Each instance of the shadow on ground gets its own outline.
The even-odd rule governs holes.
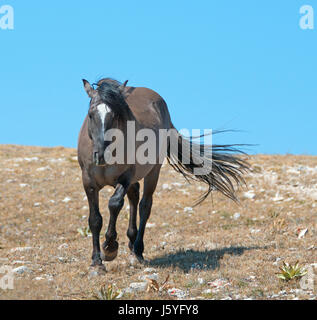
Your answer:
[[[151,260],[147,261],[147,265],[154,267],[173,267],[178,268],[186,272],[196,269],[197,270],[213,270],[219,268],[221,260],[225,254],[236,255],[242,255],[246,251],[250,250],[267,249],[267,246],[261,247],[255,246],[253,247],[231,247],[219,249],[211,250],[200,251],[189,249],[191,250],[180,250],[175,253],[171,253],[155,258]]]

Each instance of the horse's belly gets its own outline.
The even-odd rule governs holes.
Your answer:
[[[148,175],[151,170],[152,170],[155,165],[151,164],[146,164],[144,165],[136,165],[135,168],[135,173],[133,178],[131,182],[132,184],[137,182],[141,180],[146,176]]]

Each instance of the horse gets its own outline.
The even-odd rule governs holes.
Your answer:
[[[119,213],[123,206],[126,195],[130,206],[129,224],[127,229],[128,245],[130,250],[140,262],[144,262],[144,244],[143,240],[146,224],[150,216],[153,200],[153,195],[156,189],[162,165],[165,158],[171,166],[188,180],[203,181],[209,188],[198,202],[204,201],[212,191],[218,191],[232,200],[237,201],[236,188],[244,182],[243,176],[248,169],[248,163],[240,157],[241,151],[236,148],[237,145],[207,145],[184,136],[177,131],[172,122],[166,102],[158,93],[148,88],[127,86],[127,81],[123,83],[110,78],[104,78],[92,86],[87,80],[83,79],[84,88],[90,99],[88,113],[81,127],[78,140],[78,161],[82,171],[82,180],[89,206],[89,217],[88,221],[92,236],[92,267],[105,268],[102,261],[112,261],[117,257],[119,245],[117,241],[116,223]],[[141,141],[135,141],[133,134],[129,134],[128,123],[134,123],[133,133],[138,133],[145,129],[152,130],[152,143],[156,152],[155,161],[127,161],[135,158],[141,145]],[[103,220],[99,210],[99,191],[106,186],[112,186],[115,190],[108,202],[110,217],[104,243],[100,250],[100,234]],[[118,152],[114,152],[108,149],[114,141],[106,140],[106,133],[116,129],[121,131],[122,135],[120,145],[125,145],[123,160],[119,163],[108,161],[108,157]],[[164,143],[159,140],[160,132],[165,130],[170,133]],[[144,184],[142,199],[139,204],[140,194],[140,183],[142,179]],[[140,219],[138,229],[136,224],[138,207]],[[203,168],[208,170],[198,171]]]

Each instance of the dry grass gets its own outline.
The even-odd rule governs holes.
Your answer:
[[[315,263],[317,259],[316,249],[317,223],[317,157],[303,156],[252,156],[250,160],[254,171],[247,179],[248,187],[240,191],[241,204],[237,205],[217,194],[192,210],[183,208],[190,207],[202,192],[199,184],[189,184],[167,164],[162,170],[149,223],[145,236],[145,256],[148,266],[131,264],[126,233],[128,222],[127,201],[119,217],[117,227],[120,245],[118,259],[106,264],[107,272],[104,276],[89,277],[89,266],[92,247],[91,238],[82,235],[76,230],[87,227],[88,213],[87,202],[81,183],[81,172],[76,160],[76,149],[27,147],[5,145],[0,147],[0,265],[25,266],[31,271],[15,276],[14,290],[0,290],[0,299],[93,299],[102,287],[113,286],[114,290],[121,290],[128,287],[131,282],[139,282],[145,267],[155,268],[160,284],[169,276],[168,287],[180,289],[188,294],[186,298],[211,299],[269,299],[316,298],[316,292],[301,291],[298,281],[282,282],[276,276],[283,261],[291,263],[298,261],[303,265]],[[145,292],[125,293],[121,299],[176,299],[165,290],[150,289]],[[106,187],[101,193],[101,210],[104,218],[103,235],[108,221],[107,201],[113,189]],[[228,284],[216,290],[209,283],[221,278]],[[254,199],[243,196],[247,190],[254,190]],[[308,227],[308,231],[300,240],[297,233]],[[32,247],[27,250],[17,252],[16,247]]]

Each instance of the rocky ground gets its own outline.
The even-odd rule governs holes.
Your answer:
[[[246,299],[317,299],[317,277],[317,157],[305,156],[271,156],[261,155],[249,157],[253,172],[246,177],[247,185],[239,191],[240,204],[236,204],[216,193],[197,208],[192,205],[206,187],[199,184],[189,184],[167,164],[163,167],[145,237],[145,265],[137,264],[130,254],[127,244],[128,207],[127,200],[118,220],[119,254],[116,260],[106,264],[107,274],[98,274],[89,268],[92,245],[90,232],[87,228],[88,212],[87,201],[81,182],[81,172],[77,162],[76,149],[29,147],[2,145],[0,152],[0,299]],[[305,268],[310,270],[309,279],[282,281],[276,276],[283,261],[293,264],[297,261]],[[101,210],[104,218],[103,235],[108,221],[107,201],[114,190],[107,186],[101,193]],[[4,277],[12,274],[12,289],[4,287],[7,283]],[[112,295],[109,286],[113,289]]]

